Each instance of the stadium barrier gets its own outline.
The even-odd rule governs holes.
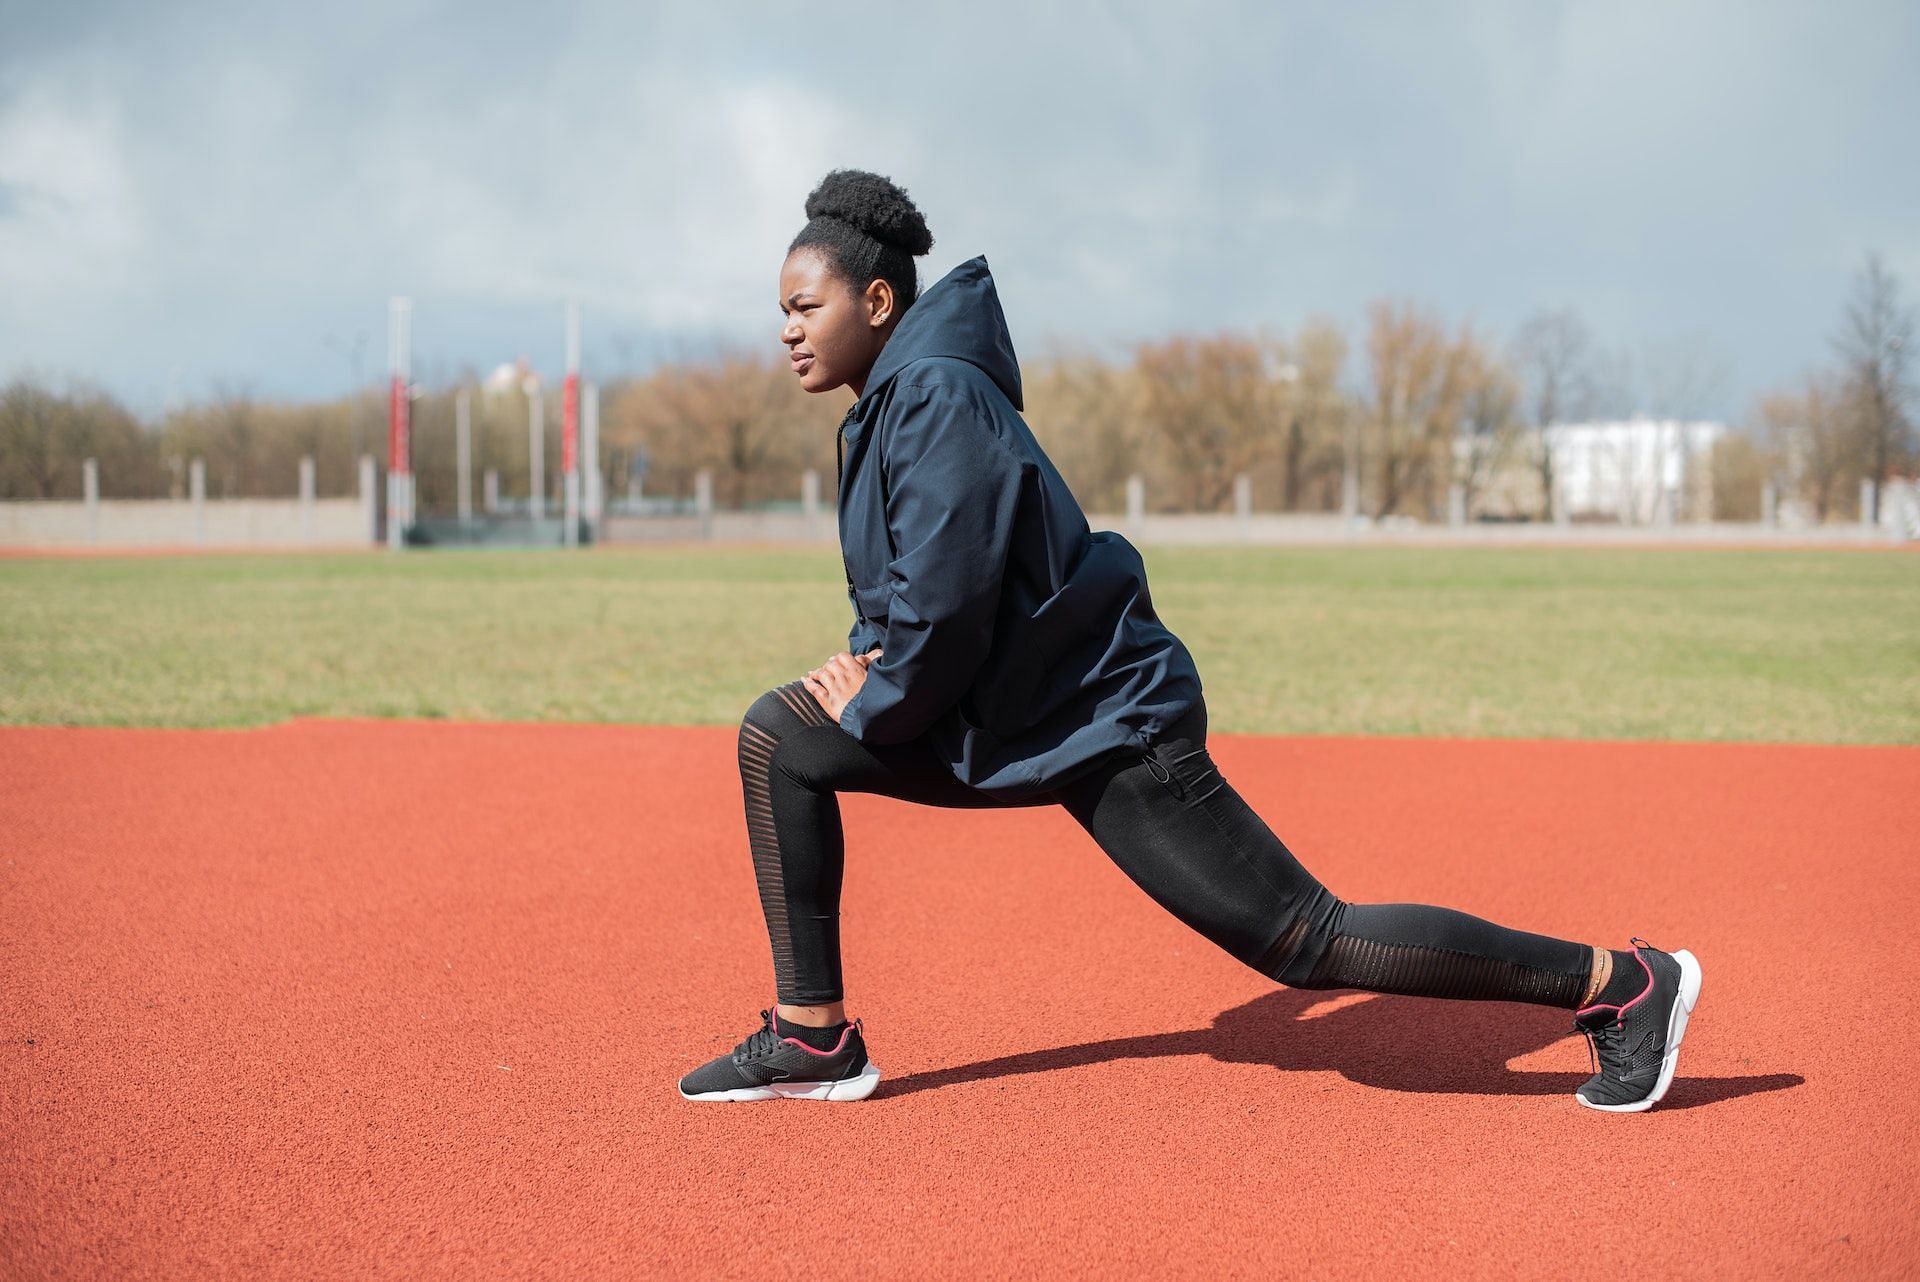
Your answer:
[[[1812,544],[1842,546],[1920,541],[1920,484],[1899,477],[1878,488],[1863,485],[1859,520],[1811,523],[1768,490],[1760,521],[1668,521],[1639,525],[1590,520],[1522,521],[1466,519],[1462,496],[1449,495],[1448,521],[1428,523],[1406,516],[1372,518],[1361,514],[1254,512],[1247,477],[1236,478],[1233,512],[1147,512],[1144,478],[1135,474],[1126,485],[1126,511],[1087,513],[1091,528],[1117,530],[1139,543],[1273,544],[1456,542],[1483,544]],[[387,541],[391,532],[378,498],[374,458],[362,456],[357,497],[318,499],[313,492],[313,459],[302,458],[298,499],[206,499],[204,460],[192,459],[185,499],[100,499],[97,463],[84,461],[84,499],[0,501],[0,547],[364,547]],[[698,540],[837,544],[837,517],[816,470],[803,474],[800,498],[737,511],[715,507],[711,471],[696,473],[692,499],[654,496],[583,504],[570,541],[563,516],[499,501],[497,475],[486,472],[485,513],[452,518],[416,516],[406,527],[405,545],[579,546]]]
[[[1640,525],[1584,515],[1547,521],[1468,519],[1466,496],[1459,486],[1450,491],[1445,522],[1424,522],[1405,515],[1376,518],[1357,513],[1254,512],[1249,477],[1236,477],[1232,512],[1147,512],[1145,478],[1137,474],[1128,478],[1124,512],[1087,512],[1090,528],[1118,530],[1137,543],[1273,544],[1443,542],[1507,545],[1531,543],[1624,545],[1653,543],[1765,545],[1791,544],[1850,545],[1894,543],[1920,539],[1920,491],[1911,480],[1890,481],[1876,507],[1871,490],[1862,492],[1862,510],[1878,518],[1817,524],[1797,516],[1769,490],[1762,521],[1677,521],[1669,517]],[[800,504],[780,501],[738,511],[715,508],[711,471],[696,472],[692,500],[653,498],[650,506],[607,505],[598,540],[611,544],[678,540],[838,542],[833,508],[821,502],[818,473],[805,473]]]
[[[377,540],[379,530],[372,456],[361,457],[357,496],[320,499],[315,493],[315,462],[310,455],[300,459],[298,498],[206,498],[205,460],[196,457],[189,462],[189,495],[175,499],[101,499],[97,459],[83,461],[83,497],[78,500],[0,500],[0,548],[280,547],[365,547]]]

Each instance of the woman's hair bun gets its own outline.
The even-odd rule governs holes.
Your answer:
[[[809,219],[829,217],[848,224],[879,241],[901,248],[914,256],[927,254],[934,243],[924,218],[905,191],[883,175],[861,170],[837,169],[828,173],[806,199],[805,212]]]

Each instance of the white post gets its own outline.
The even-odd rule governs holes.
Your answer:
[[[196,456],[190,462],[190,499],[192,506],[195,544],[204,544],[206,540],[205,515],[205,464],[203,458]]]
[[[704,468],[695,473],[695,508],[700,520],[700,532],[702,538],[710,538],[712,531],[712,471]]]
[[[389,319],[389,449],[387,503],[387,545],[390,550],[402,549],[404,528],[411,516],[410,491],[407,481],[410,468],[411,401],[410,362],[411,301],[403,295],[390,298]]]
[[[1558,527],[1564,528],[1570,525],[1569,490],[1564,480],[1556,478],[1554,485],[1553,516],[1553,523]]]
[[[312,455],[302,455],[299,464],[299,494],[300,518],[303,541],[311,543],[315,538],[314,521],[316,493],[315,461]]]
[[[1859,495],[1859,519],[1861,526],[1871,530],[1875,524],[1875,502],[1877,495],[1877,486],[1873,478],[1863,477],[1860,482]]]
[[[1341,508],[1343,518],[1350,524],[1359,517],[1359,488],[1357,471],[1350,466],[1345,466],[1342,473]]]
[[[363,527],[369,543],[378,542],[378,513],[376,497],[376,463],[372,454],[362,454],[359,459],[358,478],[358,492],[361,508]]]
[[[815,535],[820,502],[820,474],[818,470],[810,468],[804,471],[802,477],[802,506],[805,522],[805,531],[809,539]]]
[[[1761,499],[1761,521],[1764,527],[1772,528],[1778,526],[1778,486],[1774,481],[1768,480],[1763,484]]]
[[[386,475],[387,546],[389,550],[399,550],[402,545],[401,531],[402,517],[401,475],[390,467]]]
[[[563,535],[562,544],[566,547],[576,547],[580,507],[580,471],[577,452],[579,420],[580,314],[578,301],[568,300],[566,307],[566,368],[563,389]]]
[[[530,490],[529,513],[534,521],[544,520],[544,424],[542,393],[537,389],[529,392],[529,446]]]
[[[1250,538],[1251,498],[1250,477],[1243,473],[1236,475],[1233,483],[1235,511],[1241,537],[1245,539]]]
[[[491,514],[498,511],[500,505],[499,488],[499,474],[497,469],[489,468],[483,474],[483,509]]]
[[[603,479],[600,456],[599,393],[597,383],[586,383],[583,389],[583,418],[585,469],[585,496],[586,518],[596,540],[604,511]]]
[[[1890,483],[1888,494],[1889,505],[1892,518],[1892,537],[1904,540],[1920,540],[1920,484],[1912,480]]]
[[[85,506],[87,538],[89,543],[97,543],[99,538],[98,522],[99,512],[98,462],[96,458],[88,458],[83,461],[83,490]]]
[[[457,509],[459,521],[464,525],[472,519],[471,484],[471,388],[463,386],[457,391],[455,404],[456,420]]]
[[[1449,486],[1448,495],[1448,525],[1455,528],[1463,527],[1466,522],[1466,495],[1464,486],[1458,483],[1454,483]]]
[[[1129,475],[1126,485],[1126,524],[1131,531],[1138,533],[1143,522],[1144,512],[1144,479],[1139,473]]]

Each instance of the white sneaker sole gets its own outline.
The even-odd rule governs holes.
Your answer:
[[[835,1081],[801,1082],[775,1082],[762,1087],[740,1088],[691,1094],[681,1090],[681,1098],[697,1101],[739,1102],[782,1098],[815,1100],[848,1101],[865,1099],[873,1093],[880,1080],[880,1072],[870,1060],[861,1073],[851,1078]]]
[[[1621,1104],[1603,1104],[1590,1102],[1585,1096],[1576,1092],[1576,1099],[1584,1106],[1602,1111],[1617,1112],[1646,1111],[1665,1096],[1675,1073],[1680,1045],[1691,1013],[1698,1000],[1702,982],[1702,969],[1690,951],[1684,949],[1671,954],[1680,966],[1681,974],[1677,996],[1672,1009],[1661,1070],[1652,1091],[1642,1100]]]

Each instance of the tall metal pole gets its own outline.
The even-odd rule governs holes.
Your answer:
[[[529,445],[530,489],[529,512],[534,521],[544,520],[544,411],[542,394],[538,387],[529,389]]]
[[[580,509],[580,483],[576,445],[578,434],[580,403],[580,311],[577,300],[569,300],[566,306],[566,373],[563,388],[563,431],[562,454],[564,527],[563,546],[577,546]]]
[[[604,505],[603,480],[600,466],[599,389],[597,383],[588,382],[583,387],[583,421],[585,462],[584,473],[584,503],[586,519],[595,541],[598,541]]]
[[[457,390],[455,407],[456,417],[457,501],[458,519],[463,525],[472,519],[471,490],[471,389],[465,385]]]
[[[1344,414],[1343,431],[1342,513],[1344,520],[1351,524],[1358,518],[1360,509],[1360,494],[1356,436],[1355,415],[1350,411]]]
[[[410,337],[411,303],[408,297],[396,296],[390,300],[389,333],[389,361],[390,371],[389,404],[388,548],[397,551],[403,546],[403,526],[411,521],[410,482]]]

